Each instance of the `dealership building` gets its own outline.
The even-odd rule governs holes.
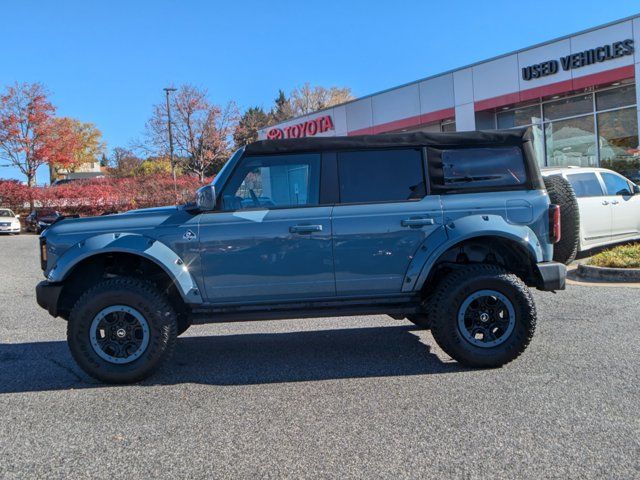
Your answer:
[[[640,74],[640,15],[611,23],[399,86],[265,128],[258,133],[264,139],[373,134],[420,131],[431,132],[461,131],[532,126],[540,163],[549,166],[606,166],[623,171],[640,170],[640,152],[638,148],[638,105],[640,99],[635,80]]]

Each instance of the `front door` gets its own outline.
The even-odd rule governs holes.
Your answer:
[[[319,206],[320,170],[320,154],[290,154],[247,157],[241,160],[237,168],[219,194],[219,211],[202,214],[199,229],[202,268],[207,301],[213,303],[282,301],[335,296],[330,217],[332,206]]]
[[[427,236],[435,229],[442,225],[442,213],[439,196],[426,196],[425,179],[421,149],[393,149],[345,152],[337,153],[340,203],[334,207],[332,216],[336,290],[338,296],[363,296],[401,293],[404,276],[414,255]]]
[[[601,172],[602,177],[607,191],[607,199],[610,203],[612,207],[612,239],[614,242],[636,238],[640,235],[639,229],[640,225],[640,196],[634,195],[634,190],[631,182],[618,174],[606,172]]]

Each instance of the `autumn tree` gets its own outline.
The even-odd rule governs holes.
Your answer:
[[[68,165],[73,161],[75,142],[68,141],[74,137],[69,122],[57,122],[55,118],[55,108],[48,99],[46,90],[42,84],[17,83],[6,88],[0,97],[0,159],[17,168],[25,175],[29,186],[35,186],[37,169],[44,164]]]
[[[183,170],[195,174],[201,181],[206,176],[216,173],[230,156],[232,135],[238,120],[238,109],[232,101],[222,107],[211,103],[207,97],[207,91],[191,85],[182,85],[171,98],[172,129],[175,153]],[[158,156],[166,156],[169,150],[166,103],[162,102],[154,106],[152,116],[146,124],[146,134],[147,142]]]
[[[52,176],[52,180],[62,170],[68,173],[74,172],[85,164],[99,162],[105,150],[105,144],[102,140],[102,133],[94,124],[69,118],[59,118],[55,120],[57,129],[61,128],[68,132],[69,136],[66,140],[68,142],[68,148],[72,153],[72,159],[63,165],[55,164],[51,164]]]
[[[311,86],[309,82],[306,83],[292,91],[290,98],[290,103],[295,116],[305,115],[326,108],[346,102],[354,98],[349,87],[342,88],[333,86],[328,88],[320,86]]]
[[[269,125],[271,118],[261,107],[252,107],[247,109],[241,117],[233,134],[234,142],[236,149],[240,147],[255,141],[258,139],[258,130],[263,128]]]

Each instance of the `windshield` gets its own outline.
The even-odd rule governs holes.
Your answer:
[[[2,209],[1,211],[0,209],[0,217],[15,217],[15,214],[10,210],[6,209]]]
[[[212,183],[215,187],[218,192],[226,181],[231,172],[233,166],[236,162],[242,155],[244,151],[244,146],[235,152],[222,168],[216,175]]]

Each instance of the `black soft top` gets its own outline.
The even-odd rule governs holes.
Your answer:
[[[369,148],[418,147],[426,146],[439,147],[470,147],[493,146],[520,146],[531,141],[531,134],[529,128],[517,129],[442,133],[426,133],[422,132],[351,136],[325,137],[309,137],[293,139],[265,140],[258,141],[247,145],[245,150],[246,154],[272,154],[292,152],[312,151],[343,150]]]
[[[294,139],[264,140],[251,143],[245,147],[245,155],[282,154],[300,152],[327,152],[345,150],[404,147],[426,147],[428,152],[429,174],[434,178],[442,174],[442,161],[439,154],[443,149],[455,148],[517,146],[521,148],[524,154],[524,159],[528,174],[529,188],[536,189],[543,189],[544,185],[539,168],[533,143],[533,135],[530,127],[516,129],[442,133],[427,133],[423,132],[354,136],[324,137],[310,137]]]

